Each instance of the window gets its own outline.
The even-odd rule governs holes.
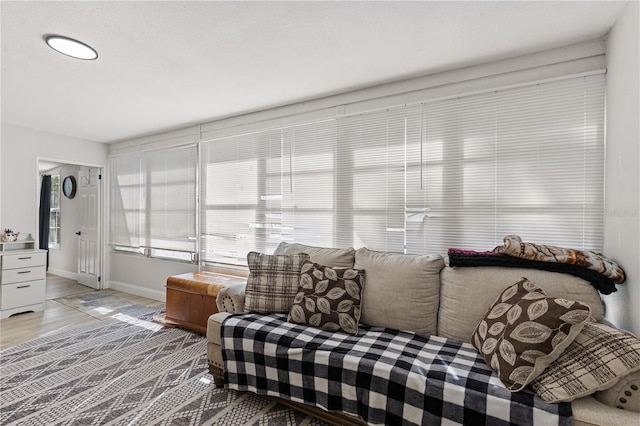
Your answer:
[[[142,236],[143,231],[146,227],[144,221],[146,217],[144,207],[144,185],[142,167],[142,153],[132,153],[126,155],[114,156],[109,159],[110,175],[110,229],[110,242],[114,247],[133,248],[138,249],[143,245]]]
[[[336,192],[337,155],[336,151],[337,129],[335,120],[330,120],[283,128],[282,183],[282,199],[281,203],[282,221],[281,241],[327,246],[333,246],[339,232],[336,214]],[[271,180],[277,179],[272,175]],[[277,240],[273,244],[281,242]]]
[[[405,224],[406,198],[405,188],[407,172],[407,131],[412,125],[412,120],[419,124],[419,116],[414,113],[420,109],[403,107],[395,109],[352,116],[337,119],[338,127],[337,153],[338,167],[341,172],[337,181],[337,191],[340,195],[337,209],[342,217],[347,220],[346,224],[341,222],[336,245],[341,246],[367,247],[373,250],[403,252],[405,245]]]
[[[197,148],[193,146],[161,149],[110,157],[110,242],[115,249],[128,252],[143,253],[149,256],[188,261],[192,262],[196,260],[196,194]]]
[[[433,101],[299,125],[293,125],[202,142],[202,260],[210,262],[244,264],[247,252],[252,250],[270,252],[282,241],[341,247],[350,246],[409,253],[445,253],[449,246],[484,251],[502,243],[504,235],[520,234],[525,240],[600,251],[603,243],[604,168],[604,75],[596,74]]]
[[[201,259],[211,262],[237,264],[246,264],[246,254],[250,251],[272,252],[281,241],[312,242],[318,245],[333,245],[335,240],[334,173],[336,130],[335,119],[315,123],[257,132],[209,141],[202,144],[203,197],[202,208],[202,238]]]
[[[60,215],[60,198],[61,186],[60,175],[51,175],[51,195],[50,210],[49,233],[49,242],[48,247],[51,249],[60,249],[60,232],[61,228]]]
[[[518,234],[528,241],[601,251],[603,242],[604,173],[604,75],[593,75],[427,103],[423,104],[421,150],[422,186],[411,176],[407,182],[407,196],[412,202],[408,208],[428,208],[423,222],[407,224],[407,250],[411,252],[432,251],[444,252],[449,247],[485,250],[502,243],[504,235]],[[407,157],[418,159],[417,153]]]

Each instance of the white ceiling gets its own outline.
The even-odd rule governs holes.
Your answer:
[[[220,2],[144,1],[18,2],[1,1],[1,97],[2,122],[99,142],[110,142],[247,112],[378,84],[562,46],[606,35],[627,2],[606,1],[478,2]],[[100,53],[97,61],[81,61],[56,53],[43,42],[43,35],[58,34],[82,40]]]

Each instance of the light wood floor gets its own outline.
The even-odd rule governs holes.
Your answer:
[[[97,322],[101,320],[61,303],[55,299],[97,291],[71,280],[47,273],[45,309],[43,311],[20,314],[0,320],[0,349],[4,349],[42,336],[75,327]],[[109,293],[137,304],[148,306],[158,306],[163,303],[154,300],[114,290],[103,290]]]

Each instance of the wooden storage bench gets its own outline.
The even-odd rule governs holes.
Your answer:
[[[167,279],[166,286],[166,313],[164,321],[166,325],[184,328],[206,336],[207,322],[210,315],[217,313],[216,298],[220,289],[224,287],[246,283],[246,278],[209,272],[193,272],[172,276]]]

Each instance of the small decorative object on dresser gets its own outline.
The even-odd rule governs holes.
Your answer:
[[[35,241],[29,233],[26,238],[18,239],[18,233],[10,233],[16,237],[7,239],[5,237],[11,229],[6,229],[0,244],[0,318],[4,319],[14,314],[32,311],[40,311],[44,309],[45,294],[46,260],[46,250],[35,249]]]
[[[13,242],[17,240],[19,235],[19,232],[15,232],[8,228],[5,228],[5,229],[2,235],[2,241],[7,242]]]

